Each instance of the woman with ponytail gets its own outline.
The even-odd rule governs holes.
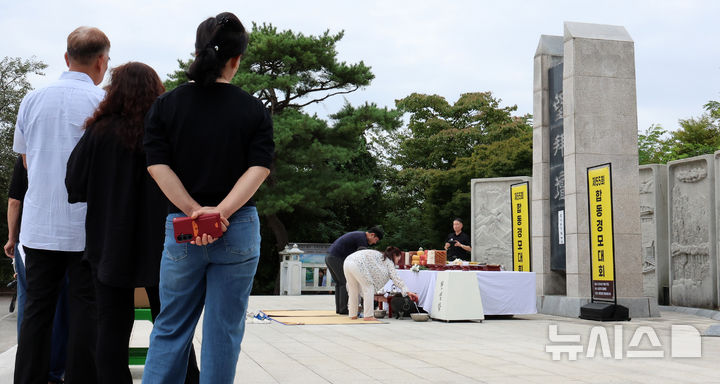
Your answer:
[[[200,383],[233,383],[243,334],[246,309],[259,257],[260,243],[259,219],[252,197],[268,175],[274,151],[272,122],[269,114],[260,101],[231,83],[248,43],[248,35],[243,25],[233,13],[222,13],[203,22],[197,28],[194,61],[187,72],[191,81],[161,96],[152,106],[146,117],[144,146],[147,156],[148,171],[169,201],[165,230],[165,241],[160,270],[160,291],[161,311],[155,322],[143,376],[143,383],[183,383],[190,347],[200,315],[204,312],[201,358]],[[188,216],[194,218],[207,213],[220,214],[224,234],[218,238],[201,233],[190,243],[177,243],[174,237],[173,218]]]

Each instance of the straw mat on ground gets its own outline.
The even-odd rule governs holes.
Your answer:
[[[346,315],[335,315],[333,316],[309,316],[287,317],[271,317],[276,321],[280,322],[286,325],[329,325],[344,324],[342,325],[351,324],[384,324],[384,322],[377,320],[369,321],[365,321],[361,318],[353,320]]]
[[[269,316],[274,317],[309,317],[332,316],[332,317],[339,316],[333,310],[263,310],[262,312]]]

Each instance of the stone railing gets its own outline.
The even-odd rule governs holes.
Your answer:
[[[327,268],[326,264],[322,263],[303,263],[301,276],[305,276],[305,280],[301,289],[302,291],[323,292],[334,292],[335,288],[333,282],[332,277]]]
[[[324,258],[330,244],[312,243],[299,243],[286,246],[280,253],[283,258],[280,268],[280,295],[300,295],[304,292],[334,292],[335,288],[330,274],[324,262]]]

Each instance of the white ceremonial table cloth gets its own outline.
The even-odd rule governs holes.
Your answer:
[[[533,314],[537,313],[536,298],[536,274],[532,272],[494,271],[466,271],[462,273],[476,273],[483,307],[484,315],[510,315]],[[419,297],[418,304],[431,314],[437,271],[424,270],[419,272],[415,272],[408,270],[398,270],[398,275],[408,286],[409,291],[417,293]],[[384,287],[384,291],[391,291],[393,284],[391,280]]]

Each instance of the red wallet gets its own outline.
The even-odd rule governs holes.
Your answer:
[[[211,214],[204,214],[199,216],[194,220],[189,217],[177,217],[173,219],[174,235],[177,243],[181,243],[193,241],[199,236],[207,234],[215,238],[221,237],[223,233],[221,225],[220,214],[218,213],[213,213]]]

